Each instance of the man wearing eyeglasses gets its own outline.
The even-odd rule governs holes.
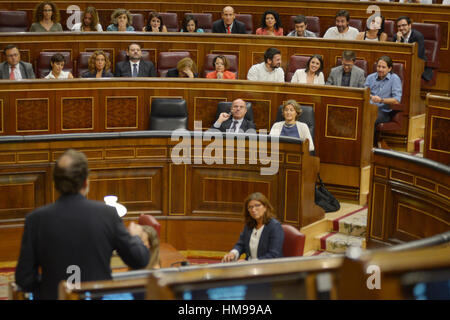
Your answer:
[[[0,79],[14,80],[29,79],[35,79],[35,75],[31,64],[20,60],[20,53],[18,48],[16,45],[10,44],[4,48],[4,53],[6,57],[6,61],[0,63]]]
[[[399,43],[412,43],[417,42],[418,46],[418,57],[426,62],[427,60],[425,50],[425,46],[424,37],[422,33],[417,30],[412,29],[412,24],[410,18],[406,16],[400,16],[396,21],[398,33],[394,34],[393,41]],[[422,77],[427,81],[431,80],[433,76],[433,72],[431,68],[425,67]]]
[[[342,65],[332,68],[329,76],[326,83],[327,85],[331,85],[353,87],[364,88],[365,79],[364,70],[354,65],[356,59],[356,55],[353,51],[345,50],[342,54]]]
[[[246,119],[245,115],[247,112],[246,102],[241,99],[237,99],[232,102],[231,113],[222,112],[219,116],[218,120],[213,124],[213,128],[218,129],[223,132],[246,132],[250,129],[256,130],[254,123]]]

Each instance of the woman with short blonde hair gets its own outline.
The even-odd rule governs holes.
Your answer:
[[[135,31],[134,27],[132,25],[132,17],[129,11],[125,9],[119,8],[114,11],[111,16],[111,24],[107,27],[107,31]]]
[[[166,77],[171,77],[190,78],[197,78],[198,76],[197,71],[197,67],[194,61],[190,58],[186,57],[178,61],[177,66],[176,68],[169,69],[166,75]]]

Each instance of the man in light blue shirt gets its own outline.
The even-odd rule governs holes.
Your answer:
[[[391,119],[391,111],[392,113],[391,105],[400,103],[402,95],[402,84],[399,76],[392,72],[393,63],[391,58],[387,56],[381,56],[377,62],[377,72],[370,74],[366,80],[364,86],[370,88],[370,93],[371,103],[378,106],[378,116],[375,122],[375,133],[374,144],[377,145],[377,133],[376,128],[379,123],[389,122]]]

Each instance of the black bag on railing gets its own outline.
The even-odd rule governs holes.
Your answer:
[[[318,173],[315,189],[315,201],[316,205],[321,206],[325,211],[326,212],[334,212],[339,210],[340,208],[340,204],[338,200],[326,189],[321,179],[319,174]]]

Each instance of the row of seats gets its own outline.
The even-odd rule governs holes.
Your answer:
[[[165,77],[169,69],[175,68],[179,60],[187,57],[191,57],[189,52],[185,51],[178,52],[160,52],[158,56],[157,71],[157,75],[160,77]],[[65,59],[65,64],[63,70],[71,72],[76,77],[81,77],[88,69],[88,61],[93,52],[80,52],[76,61],[76,68],[74,68],[74,64],[71,58],[70,52],[62,51],[61,53]],[[50,58],[57,52],[48,51],[40,52],[40,54],[37,62],[36,73],[36,78],[44,78],[50,71]],[[213,60],[218,54],[207,54],[205,58],[205,66],[203,76],[204,77],[209,73],[215,70],[213,66]],[[230,64],[230,68],[228,70],[235,73],[237,79],[238,73],[238,59],[236,55],[225,55]],[[126,51],[123,50],[118,52],[117,62],[126,60],[127,58]],[[150,58],[150,54],[148,50],[142,50],[142,59],[153,62]],[[105,53],[111,62],[110,53],[106,51]]]

